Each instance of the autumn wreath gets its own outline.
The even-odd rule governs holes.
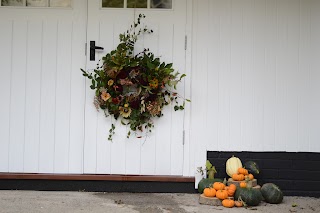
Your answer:
[[[127,135],[128,139],[133,131],[142,131],[151,132],[152,127],[154,127],[152,117],[163,117],[162,110],[164,106],[174,102],[174,110],[184,110],[185,101],[189,101],[181,97],[175,91],[177,83],[181,81],[185,74],[181,75],[173,69],[171,63],[167,64],[163,62],[151,52],[147,48],[138,54],[134,54],[134,47],[137,40],[141,34],[146,33],[150,34],[154,32],[146,28],[138,28],[145,15],[140,14],[129,30],[124,33],[119,35],[120,42],[116,49],[112,51],[102,58],[102,65],[99,64],[93,72],[88,72],[82,69],[83,75],[91,80],[91,89],[95,90],[95,96],[94,103],[97,109],[101,109],[105,112],[106,116],[111,115],[117,120],[120,116],[122,125],[129,125],[131,130]],[[113,123],[110,129],[109,140],[112,140],[115,128]],[[182,104],[177,100],[182,98]]]

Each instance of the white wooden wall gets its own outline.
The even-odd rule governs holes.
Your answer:
[[[100,0],[73,1],[73,8],[28,8],[0,7],[0,66],[1,72],[0,85],[0,172],[51,173],[133,174],[154,175],[182,175],[184,163],[183,128],[184,112],[176,112],[172,109],[168,108],[164,110],[165,117],[156,121],[155,128],[146,140],[132,137],[129,141],[126,137],[129,128],[118,125],[113,143],[107,140],[110,126],[110,117],[106,118],[102,112],[97,112],[93,104],[94,92],[89,88],[90,82],[83,77],[80,68],[95,69],[97,61],[86,63],[85,50],[85,43],[91,40],[95,40],[99,46],[105,47],[105,51],[96,56],[100,58],[109,51],[117,46],[120,32],[124,32],[133,19],[134,10],[100,9]],[[135,11],[136,14],[143,13],[150,17],[148,24],[153,25],[155,33],[152,37],[146,37],[139,40],[140,50],[144,46],[152,49],[154,53],[168,63],[173,62],[178,70],[183,73],[185,69],[185,54],[184,45],[186,10],[186,2],[182,0],[175,0],[175,10]],[[183,84],[179,90],[184,92]],[[87,20],[87,7],[89,11]]]
[[[204,166],[207,150],[230,151],[293,151],[320,152],[320,110],[320,0],[188,0],[188,22],[193,24],[186,27],[189,34],[186,73],[192,72],[186,80],[185,92],[191,94],[192,103],[186,111],[186,139],[183,175],[194,175],[197,166]],[[84,173],[84,116],[85,98],[84,79],[79,73],[79,67],[85,67],[84,51],[86,14],[86,0],[77,1],[73,4],[78,10],[45,9],[40,13],[32,9],[0,9],[0,101],[0,172],[13,172]],[[143,159],[144,148],[155,145],[146,141],[145,147],[134,144],[118,144],[102,143],[107,134],[101,134],[93,149],[97,151],[97,158],[101,164],[96,164],[87,171],[101,173],[108,171],[116,173],[118,168],[112,169],[110,157],[99,154],[103,149],[108,151],[111,146],[123,146],[128,154],[133,149],[140,153]],[[155,167],[156,161],[145,161],[145,168],[124,166],[128,169],[127,173],[149,174]],[[99,116],[94,118],[97,122],[105,118]],[[98,126],[102,132],[108,127]],[[126,162],[137,159],[127,157]],[[170,153],[170,158],[174,159],[174,153]]]
[[[182,175],[184,162],[183,130],[184,112],[182,111],[174,112],[173,105],[164,108],[163,112],[164,116],[159,119],[155,118],[155,127],[147,137],[137,138],[132,131],[132,136],[127,140],[127,134],[130,129],[129,126],[122,126],[119,119],[116,123],[110,115],[107,119],[102,111],[97,112],[93,104],[94,91],[89,88],[90,80],[86,80],[86,93],[85,126],[84,159],[84,173],[115,174],[156,175]],[[159,10],[155,11],[151,10],[103,9],[99,9],[99,0],[89,3],[88,18],[88,40],[95,40],[97,45],[104,47],[104,50],[99,53],[98,59],[112,50],[116,48],[119,43],[119,34],[125,32],[130,26],[135,18],[141,13],[146,14],[146,19],[142,19],[142,23],[155,32],[150,35],[147,34],[140,37],[135,47],[136,53],[142,52],[144,48],[148,48],[163,61],[167,63],[173,63],[175,69],[182,73],[185,71],[185,50],[184,45],[186,10],[186,2],[182,0],[175,1],[174,6],[175,10]],[[117,128],[113,137],[113,142],[107,141],[110,125],[114,122]],[[98,61],[87,61],[87,69],[95,68]],[[184,85],[179,86],[179,93],[184,93]],[[147,134],[138,132],[138,136]]]
[[[196,167],[204,163],[206,150],[223,151],[278,151],[301,152],[320,152],[320,92],[320,0],[200,0],[193,3],[193,38],[192,83],[191,87],[192,95],[192,109],[190,138],[196,151],[195,155]]]
[[[63,173],[81,173],[83,169],[82,165],[83,157],[84,101],[84,80],[80,73],[80,66],[85,67],[84,45],[85,41],[86,6],[84,1],[75,1],[73,9],[64,9],[0,8],[0,72],[1,76],[0,83],[0,172]]]

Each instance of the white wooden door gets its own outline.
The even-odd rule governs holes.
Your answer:
[[[184,111],[174,112],[173,107],[167,107],[163,112],[164,116],[155,121],[155,127],[152,134],[147,138],[140,139],[133,136],[129,139],[126,139],[127,127],[120,125],[116,125],[116,133],[113,138],[113,142],[107,141],[108,133],[112,120],[110,117],[106,118],[102,112],[97,112],[93,104],[94,92],[88,88],[91,81],[86,81],[85,132],[84,155],[84,173],[121,174],[162,175],[183,175],[183,160],[184,154],[183,137],[184,115]],[[185,73],[185,56],[186,0],[172,0],[172,8],[166,9],[147,8],[143,9],[125,8],[130,6],[130,0],[120,1],[124,2],[123,8],[102,8],[102,0],[90,0],[88,3],[88,21],[87,44],[91,41],[95,41],[97,46],[105,47],[103,51],[96,51],[96,61],[90,61],[87,55],[87,70],[95,68],[98,61],[101,57],[115,48],[119,42],[119,34],[127,30],[140,13],[145,14],[147,18],[142,21],[149,27],[153,29],[154,33],[150,35],[141,37],[136,46],[137,49],[148,48],[163,60],[168,63],[173,62],[174,67],[181,73]],[[178,90],[183,96],[184,90],[184,85],[180,85]],[[150,7],[150,3],[147,3],[147,7]],[[161,1],[152,1],[156,3]],[[107,4],[108,1],[103,1]]]
[[[87,0],[0,0],[0,101],[0,172],[53,173],[83,173],[84,103],[84,81],[80,71],[80,67],[85,67],[85,50],[87,11]]]

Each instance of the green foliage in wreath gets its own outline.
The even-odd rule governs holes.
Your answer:
[[[83,75],[91,80],[91,89],[95,90],[95,96],[94,103],[97,109],[101,109],[105,112],[106,116],[111,115],[116,119],[120,118],[123,125],[129,125],[131,130],[127,135],[128,139],[133,131],[140,131],[151,132],[152,127],[154,127],[152,117],[159,117],[163,116],[162,111],[163,107],[173,102],[175,111],[184,109],[185,101],[190,101],[181,97],[174,91],[177,85],[186,74],[181,75],[173,69],[172,63],[167,64],[163,62],[151,52],[147,48],[135,55],[134,50],[138,37],[144,33],[152,34],[154,32],[146,28],[141,29],[137,29],[141,23],[141,19],[146,17],[141,13],[129,30],[124,33],[119,35],[120,42],[116,49],[112,51],[102,58],[102,65],[98,65],[94,72],[89,72],[82,69]],[[112,136],[114,135],[115,125],[112,123],[108,140],[112,140]],[[183,99],[182,105],[178,101],[179,97]]]

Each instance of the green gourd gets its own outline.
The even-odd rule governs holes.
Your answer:
[[[255,206],[259,205],[259,204],[262,200],[262,195],[259,189],[247,188],[243,188],[237,187],[234,198],[236,200],[238,200],[240,196],[242,200],[249,206]]]
[[[263,185],[261,189],[262,196],[263,196],[266,202],[273,204],[278,204],[282,202],[283,198],[283,194],[280,188],[276,185],[272,183],[267,183]]]
[[[248,161],[244,163],[244,167],[249,171],[249,173],[253,174],[254,176],[258,176],[260,172],[259,167],[257,163],[253,161]]]

